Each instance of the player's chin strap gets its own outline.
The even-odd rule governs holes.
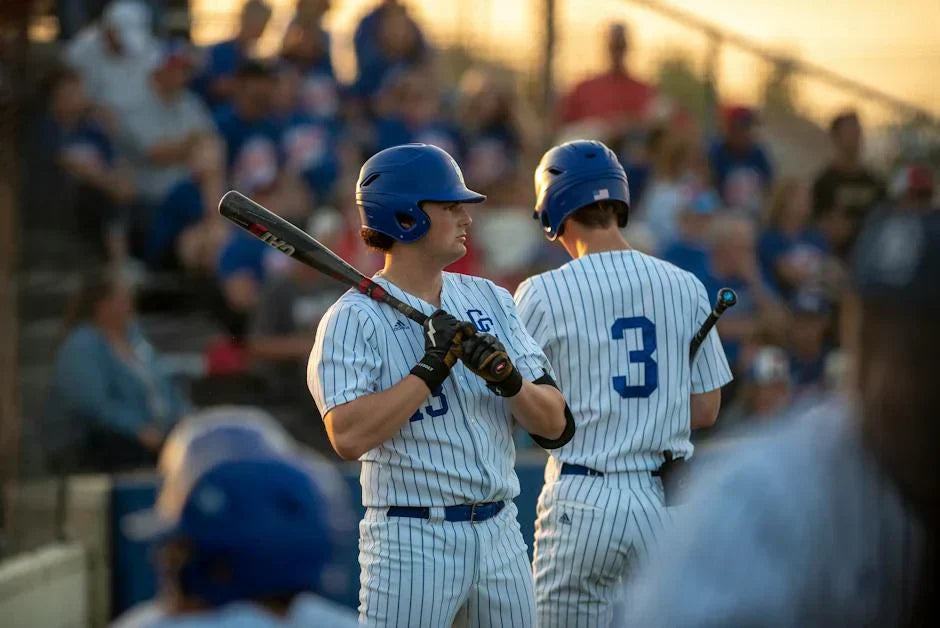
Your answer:
[[[564,411],[566,423],[563,431],[559,438],[552,440],[534,434],[530,434],[531,438],[540,446],[545,449],[556,449],[561,447],[568,443],[573,437],[575,432],[575,425],[573,416],[566,402],[565,404]],[[557,383],[549,376],[547,372],[543,372],[542,376],[532,382],[533,384],[542,385],[549,385],[558,389]]]

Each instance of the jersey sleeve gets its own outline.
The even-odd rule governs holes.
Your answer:
[[[546,373],[555,378],[554,373],[548,360],[538,343],[529,333],[521,321],[516,305],[511,296],[505,289],[497,288],[497,297],[507,317],[509,326],[508,337],[502,340],[512,361],[526,380],[532,381],[541,377]]]
[[[377,391],[382,361],[376,340],[376,328],[368,315],[349,303],[338,303],[329,309],[318,327],[307,370],[308,387],[322,416],[326,415],[333,408]]]
[[[548,318],[539,289],[531,277],[523,281],[518,287],[514,296],[514,300],[521,323],[524,328],[543,349],[548,345]]]
[[[732,374],[718,332],[717,327],[713,327],[703,342],[693,360],[691,367],[691,392],[696,395],[720,388],[732,380]],[[705,289],[702,283],[696,279],[697,301],[695,328],[694,333],[708,317],[711,311],[711,306]]]

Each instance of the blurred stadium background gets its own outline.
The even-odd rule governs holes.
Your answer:
[[[261,20],[261,38],[244,46],[212,47],[239,32],[242,0],[148,0],[140,5],[153,26],[111,66],[90,41],[109,29],[119,39],[139,32],[134,8],[108,12],[106,0],[5,0],[0,7],[0,396],[0,606],[33,613],[39,598],[23,601],[27,579],[63,587],[55,625],[99,625],[153,588],[144,550],[127,545],[114,525],[116,514],[152,498],[154,441],[188,408],[225,403],[264,405],[305,443],[331,454],[301,371],[320,314],[338,294],[334,286],[252,246],[214,219],[215,194],[231,186],[251,192],[328,243],[366,273],[381,261],[358,244],[358,219],[352,195],[359,163],[375,150],[400,141],[429,141],[454,152],[472,184],[491,198],[475,218],[472,253],[459,269],[491,277],[511,290],[523,277],[566,261],[531,222],[531,173],[543,149],[562,139],[588,136],[609,142],[626,164],[635,201],[627,236],[635,246],[695,271],[709,289],[728,282],[742,292],[744,305],[720,325],[738,380],[726,393],[720,424],[745,426],[836,387],[840,363],[837,322],[843,262],[858,220],[885,201],[908,212],[936,208],[940,147],[940,83],[934,80],[940,49],[934,36],[940,10],[936,2],[762,2],[651,0],[412,0],[381,3],[374,0],[253,0],[248,19]],[[106,393],[93,400],[73,386],[114,385],[91,354],[106,347],[75,338],[82,324],[106,336],[108,326],[134,324],[129,349],[149,346],[146,401],[122,414]],[[543,455],[519,436],[523,500],[534,509]],[[188,88],[194,103],[177,121],[151,90],[151,77],[169,102]],[[719,450],[732,426],[701,438],[703,450]],[[124,280],[133,287],[135,306],[115,295]],[[627,74],[609,73],[612,59],[623,54]],[[520,521],[531,530],[531,511],[520,506]],[[254,134],[271,143],[272,153],[250,141]],[[356,487],[356,465],[347,466],[351,489]],[[582,80],[600,78],[578,97]]]

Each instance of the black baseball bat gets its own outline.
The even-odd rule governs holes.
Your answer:
[[[388,305],[416,323],[423,325],[428,316],[390,294],[381,286],[364,275],[310,235],[238,191],[230,190],[223,195],[219,204],[220,214],[254,236],[286,255],[321,272],[342,283],[350,286],[374,300]],[[489,362],[488,369],[491,377],[497,381],[507,377],[511,372],[508,355],[498,355]]]
[[[727,308],[732,307],[737,303],[737,296],[733,289],[727,288],[722,288],[718,292],[716,301],[712,311],[697,332],[690,343],[690,361],[693,359],[700,346],[705,339],[712,328]]]

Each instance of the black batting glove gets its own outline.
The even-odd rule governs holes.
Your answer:
[[[497,356],[508,355],[501,341],[493,335],[484,333],[477,333],[471,336],[463,338],[461,345],[461,359],[468,368],[486,381],[489,389],[500,396],[507,397],[515,396],[521,389],[523,382],[521,375],[510,361],[508,362],[509,374],[501,376],[498,380],[494,378],[493,374],[489,367],[492,360]]]
[[[412,368],[411,373],[423,380],[431,391],[437,390],[448,376],[452,367],[459,357],[461,339],[465,333],[473,331],[473,327],[468,323],[460,321],[442,310],[437,310],[423,324],[425,347],[425,353],[421,360]]]

